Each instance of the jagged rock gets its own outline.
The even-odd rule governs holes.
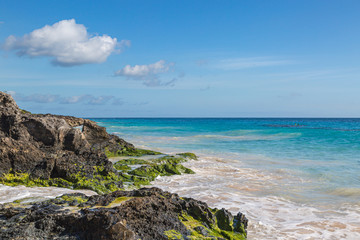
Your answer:
[[[218,227],[223,230],[229,231],[233,231],[233,227],[231,225],[233,218],[232,214],[228,211],[226,209],[222,208],[222,209],[217,211],[215,215],[217,220]]]
[[[245,216],[245,215],[240,212],[234,217],[233,223],[234,231],[241,232],[245,232],[243,233],[247,234],[247,232],[246,230],[248,226],[248,220]]]
[[[106,151],[111,153],[124,152],[131,154],[145,153],[158,154],[152,151],[135,149],[133,145],[114,135],[107,134],[105,128],[97,126],[95,122],[85,119],[47,114],[46,115],[34,114],[20,110],[10,95],[0,92],[0,175],[5,179],[14,177],[16,173],[20,173],[16,181],[36,183],[42,186],[48,186],[54,184],[65,187],[86,188],[92,189],[100,193],[112,191],[110,194],[87,197],[82,194],[67,194],[53,200],[27,205],[15,204],[11,205],[0,205],[0,239],[137,239],[192,239],[196,237],[212,239],[244,239],[246,235],[247,219],[240,213],[234,218],[233,225],[236,232],[232,231],[231,224],[233,217],[228,211],[222,209],[215,212],[204,203],[190,198],[181,198],[176,194],[165,192],[157,188],[135,190],[131,191],[114,191],[122,187],[122,181],[124,176],[117,172],[104,153]],[[192,171],[188,169],[174,170],[165,166],[170,160],[166,158],[160,159],[167,171],[172,170],[181,172]],[[171,157],[171,161],[184,161]],[[193,157],[186,152],[186,157]],[[159,164],[159,171],[163,171]],[[132,177],[141,177],[140,174]]]
[[[168,231],[177,233],[178,239],[194,239],[189,237],[195,230],[198,234],[196,239],[243,239],[243,235],[229,236],[220,230],[215,237],[213,230],[204,226],[187,227],[178,216],[193,214],[188,206],[208,212],[210,220],[215,218],[205,203],[189,198],[181,198],[176,194],[165,192],[157,188],[143,189],[128,191],[117,191],[110,194],[87,197],[82,194],[68,194],[49,201],[38,203],[22,208],[5,205],[0,205],[0,238],[7,239],[123,239],[129,240],[134,239],[150,240],[155,239],[168,239],[167,233]],[[201,216],[194,216],[195,220],[202,224]],[[74,207],[71,211],[67,210],[67,204]],[[110,207],[114,202],[118,202],[116,206]],[[86,202],[79,205],[79,201]],[[77,203],[73,201],[78,198]]]
[[[114,135],[108,134],[105,128],[98,126],[95,122],[85,119],[47,114],[31,114],[25,111],[20,110],[16,103],[10,95],[0,92],[0,175],[11,171],[16,172],[29,173],[32,178],[40,178],[47,179],[51,177],[60,177],[65,178],[74,173],[87,170],[90,175],[95,165],[107,166],[110,171],[110,163],[104,154],[105,147],[117,150],[128,149],[134,149],[133,145],[125,141]],[[74,128],[81,125],[82,129]]]

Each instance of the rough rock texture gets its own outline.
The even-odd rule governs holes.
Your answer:
[[[144,240],[157,239],[206,239],[240,239],[244,239],[246,235],[244,227],[240,228],[238,232],[223,231],[219,229],[214,212],[225,211],[210,209],[205,203],[189,198],[181,198],[176,194],[165,192],[157,188],[144,189],[129,191],[117,191],[107,195],[87,197],[82,194],[73,194],[65,195],[49,201],[30,205],[26,208],[19,203],[16,208],[14,204],[0,205],[0,238],[7,239],[127,239],[140,239]],[[191,226],[182,220],[186,216],[190,216],[195,224]],[[236,222],[237,226],[247,226],[247,219],[242,217],[240,222]],[[227,220],[230,224],[233,217],[230,213],[226,211]],[[179,238],[173,238],[174,234]],[[73,206],[70,210],[68,206]]]
[[[125,141],[114,135],[108,134],[105,128],[98,126],[95,122],[88,120],[79,118],[53,115],[32,114],[19,109],[16,103],[10,95],[0,92],[0,175],[4,173],[15,172],[29,173],[32,178],[41,178],[45,179],[57,177],[66,178],[80,170],[91,174],[94,166],[100,165],[105,167],[105,170],[111,171],[112,167],[104,153],[105,148],[118,150],[127,149],[134,149],[133,145]]]

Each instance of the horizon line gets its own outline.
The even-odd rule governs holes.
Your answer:
[[[187,119],[360,119],[360,117],[79,117],[82,118],[101,119],[160,119],[180,119],[178,118]]]

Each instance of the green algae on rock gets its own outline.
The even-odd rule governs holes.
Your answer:
[[[198,158],[196,154],[188,152],[184,153],[181,153],[175,154],[186,158],[188,158],[193,160],[197,160]]]
[[[237,240],[246,239],[246,231],[247,221],[245,217],[239,218],[240,224],[244,227],[242,232],[222,230],[219,226],[215,215],[219,210],[209,208],[206,203],[190,198],[182,198],[175,194],[163,191],[157,188],[143,188],[138,190],[126,191],[116,191],[109,194],[88,196],[81,193],[67,194],[47,201],[31,203],[11,203],[0,205],[0,238],[7,239],[106,239],[114,240],[119,239],[135,240],[140,239],[220,239]],[[240,213],[234,217],[228,211],[224,216],[235,220]]]
[[[116,170],[118,166],[125,165],[139,165],[148,164],[149,162],[145,160],[141,159],[133,158],[129,158],[125,159],[122,159],[118,161],[114,164],[114,168],[115,166]]]
[[[37,186],[42,187],[59,187],[75,189],[88,189],[96,192],[99,194],[108,193],[114,191],[123,189],[122,180],[124,179],[116,173],[111,172],[105,175],[100,172],[99,169],[95,169],[92,176],[84,172],[79,172],[71,175],[65,179],[61,178],[50,178],[48,179],[32,178],[26,173],[12,173],[4,174],[0,179],[0,184],[11,186],[23,185],[29,187]]]
[[[88,189],[96,192],[99,194],[108,193],[126,188],[138,188],[145,185],[149,185],[152,180],[153,182],[157,176],[167,176],[185,174],[195,174],[192,170],[180,164],[189,160],[183,157],[166,155],[161,157],[147,160],[133,158],[120,160],[110,167],[101,165],[86,169],[82,166],[75,164],[78,171],[74,173],[68,174],[64,177],[58,177],[45,179],[32,177],[27,173],[11,173],[3,174],[0,178],[0,183],[8,186],[24,185],[30,187],[34,186],[49,187],[61,187],[75,189]]]
[[[169,238],[167,239],[174,240],[182,240],[184,239],[181,233],[175,230],[166,230],[168,231],[164,231],[164,235],[167,237]]]
[[[112,151],[108,148],[106,146],[105,150],[105,154],[110,158],[112,157],[131,156],[138,157],[146,155],[158,155],[162,154],[162,153],[155,151],[143,149],[135,148],[124,148],[120,150]]]
[[[195,174],[191,169],[184,167],[181,163],[188,161],[188,159],[181,157],[167,155],[159,158],[149,159],[148,160],[132,158],[128,159],[122,159],[114,164],[114,168],[121,172],[121,176],[122,176],[126,179],[122,180],[128,184],[128,185],[132,183],[136,188],[142,185],[147,185],[157,177],[160,176],[166,176],[186,174]]]
[[[184,212],[180,214],[179,218],[184,225],[190,230],[191,234],[188,238],[193,239],[217,239],[221,238],[233,240],[242,240],[246,239],[247,234],[245,228],[243,227],[238,231],[234,231],[234,229],[222,230],[216,219],[214,224],[207,225],[209,224],[205,223],[198,219],[196,219],[192,216]],[[245,224],[247,225],[247,219]]]
[[[0,92],[0,114],[1,118],[0,131],[0,183],[12,186],[18,185],[46,187],[50,186],[77,189],[89,189],[101,194],[123,189],[123,181],[127,187],[133,188],[148,184],[158,176],[166,176],[184,173],[194,173],[178,163],[188,160],[183,157],[176,157],[166,156],[146,162],[142,160],[124,160],[114,166],[107,157],[114,156],[123,156],[138,157],[146,155],[155,156],[163,153],[150,150],[136,148],[130,143],[114,135],[108,134],[105,128],[98,126],[94,121],[75,117],[45,114],[31,114],[20,109],[12,97],[6,93]],[[148,165],[137,170],[134,164]]]
[[[117,136],[108,134],[105,128],[99,126],[91,120],[50,114],[30,114],[20,109],[12,97],[0,91],[0,182],[7,185],[50,186],[66,187],[75,189],[84,188],[93,190],[99,193],[111,192],[122,188],[121,178],[104,153],[105,148],[114,151],[135,151],[135,147]]]

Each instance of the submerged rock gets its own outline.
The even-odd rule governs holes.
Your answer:
[[[189,198],[182,198],[177,195],[155,188],[143,189],[128,191],[116,191],[110,194],[87,197],[83,194],[67,194],[55,199],[27,206],[17,203],[0,205],[0,238],[7,239],[141,239],[145,240],[150,239],[246,239],[245,229],[241,228],[239,232],[222,230],[216,220],[216,210],[209,208],[206,203]],[[244,217],[243,222],[248,221]]]

